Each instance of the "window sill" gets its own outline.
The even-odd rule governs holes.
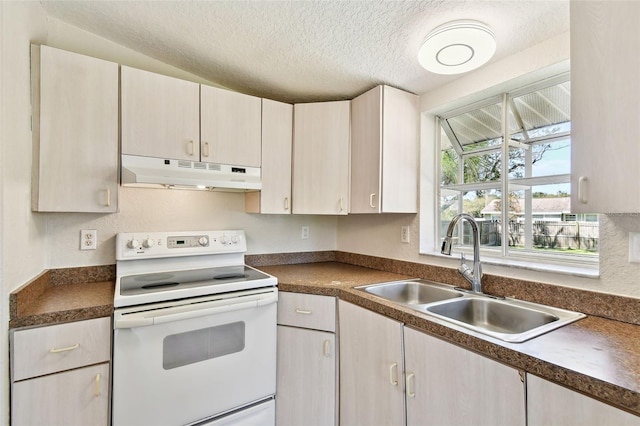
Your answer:
[[[546,258],[542,258],[539,260],[495,257],[485,253],[481,253],[480,257],[482,265],[487,265],[538,272],[544,272],[567,275],[583,278],[589,278],[594,279],[599,278],[599,269],[597,261],[593,261],[570,264],[550,261]],[[473,258],[473,250],[465,250],[455,249],[450,256],[444,255],[439,252],[421,253],[423,255],[433,256],[443,259],[454,259],[459,260],[460,253],[465,253],[466,261],[470,266]]]

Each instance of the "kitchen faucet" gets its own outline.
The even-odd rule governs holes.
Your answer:
[[[451,255],[452,243],[452,237],[455,225],[457,224],[460,219],[465,219],[470,223],[472,230],[474,259],[473,260],[473,271],[468,267],[465,262],[464,254],[461,255],[461,264],[458,270],[465,279],[471,283],[472,292],[477,293],[482,293],[482,285],[481,281],[482,277],[482,272],[480,260],[479,245],[479,231],[477,223],[473,217],[468,214],[462,213],[453,217],[448,227],[446,235],[442,244],[441,252],[442,254]]]

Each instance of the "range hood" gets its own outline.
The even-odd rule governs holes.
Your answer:
[[[184,189],[195,189],[234,192],[244,192],[261,190],[261,168],[247,167],[210,163],[129,155],[123,154],[121,158],[121,181],[123,186]]]

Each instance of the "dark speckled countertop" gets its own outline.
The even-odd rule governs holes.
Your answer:
[[[113,302],[115,282],[115,265],[75,268],[67,268],[47,270],[10,294],[10,328],[44,325],[112,316],[113,310]]]
[[[261,270],[277,277],[279,290],[284,291],[334,296],[402,322],[411,327],[436,336],[496,360],[591,396],[640,416],[640,326],[594,316],[589,316],[576,322],[523,343],[508,343],[454,326],[445,325],[429,316],[352,288],[360,285],[400,280],[414,277],[335,262],[292,265],[260,266]]]
[[[246,256],[247,263],[277,277],[280,291],[335,296],[402,322],[411,327],[444,339],[465,348],[588,395],[640,416],[640,300],[487,275],[483,279],[485,290],[492,294],[508,296],[587,313],[588,317],[523,343],[507,343],[457,327],[444,324],[424,314],[392,303],[352,288],[361,285],[417,278],[461,286],[467,285],[452,269],[340,252],[310,253],[257,255]],[[81,320],[112,315],[115,274],[115,265],[56,269],[46,271],[10,294],[10,327],[15,328]]]

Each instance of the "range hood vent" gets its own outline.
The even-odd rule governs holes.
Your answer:
[[[163,188],[182,189],[196,189],[217,191],[240,192],[258,191],[262,189],[261,178],[261,169],[254,167],[244,167],[212,163],[199,162],[128,155],[121,155],[121,180],[123,186]]]

